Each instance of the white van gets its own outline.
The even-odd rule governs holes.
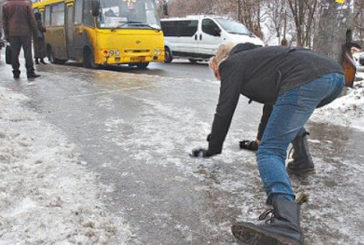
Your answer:
[[[188,58],[193,63],[197,61],[207,60],[216,53],[218,46],[225,41],[231,41],[235,43],[244,43],[249,42],[258,45],[264,46],[263,41],[257,37],[242,24],[233,20],[221,17],[203,16],[188,16],[184,18],[179,18],[161,19],[161,24],[165,38],[165,62],[169,63],[176,57]]]

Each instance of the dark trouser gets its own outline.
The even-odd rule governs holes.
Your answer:
[[[31,37],[30,35],[28,36],[18,36],[10,37],[9,39],[12,52],[12,63],[13,73],[15,74],[19,74],[20,72],[19,68],[20,66],[19,59],[19,55],[21,48],[22,47],[23,47],[27,74],[31,74],[34,73],[34,69],[32,57]]]

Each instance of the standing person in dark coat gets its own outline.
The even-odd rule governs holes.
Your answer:
[[[233,48],[233,44],[229,43],[220,46],[215,57],[211,59],[210,65],[216,76],[221,82],[220,93],[209,141],[208,149],[198,149],[193,151],[192,156],[210,157],[221,153],[224,141],[240,96],[241,94],[255,101],[266,104],[274,104],[273,110],[268,120],[257,154],[257,161],[260,174],[267,197],[266,203],[274,208],[262,214],[260,218],[265,220],[271,213],[270,221],[260,225],[244,222],[235,223],[232,227],[233,235],[245,244],[290,244],[303,245],[303,234],[300,227],[300,205],[304,200],[297,202],[285,167],[286,152],[289,144],[297,135],[302,135],[305,131],[304,126],[316,108],[323,106],[333,101],[341,92],[344,86],[344,77],[341,66],[328,58],[302,48],[278,47],[258,47],[251,43],[239,44]]]
[[[31,2],[26,0],[7,0],[3,5],[3,26],[6,40],[10,42],[12,53],[12,65],[14,78],[18,79],[20,75],[19,52],[20,54],[21,47],[23,47],[26,62],[27,78],[35,78],[40,76],[34,73],[34,69],[32,56],[31,39],[32,34],[37,30],[36,22],[33,14],[31,6]]]
[[[35,17],[37,25],[37,29],[36,34],[33,39],[34,43],[34,53],[35,63],[38,64],[39,64],[39,59],[42,64],[46,64],[44,60],[44,59],[46,56],[46,51],[45,38],[44,33],[46,32],[46,28],[44,27],[42,23],[41,14],[39,13],[35,13]]]

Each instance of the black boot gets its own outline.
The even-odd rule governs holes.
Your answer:
[[[19,70],[15,70],[14,72],[13,70],[13,75],[14,79],[19,79],[20,77],[20,71]]]
[[[292,154],[293,161],[290,161],[287,165],[287,171],[294,174],[301,175],[306,173],[311,172],[314,170],[314,164],[312,160],[312,158],[309,152],[308,142],[307,139],[307,135],[310,134],[306,132],[302,135],[296,136],[296,138],[292,141],[293,149],[293,156]]]
[[[42,64],[47,64],[44,60],[44,58],[41,58],[40,61]]]
[[[41,76],[37,74],[33,71],[34,72],[31,72],[27,73],[27,78],[30,79],[37,78]]]
[[[267,218],[270,213],[271,217],[264,224],[258,225],[246,222],[241,222],[237,223],[232,226],[232,232],[235,237],[244,244],[249,245],[303,245],[303,235],[300,226],[300,205],[307,200],[307,196],[304,197],[301,202],[297,203],[294,201],[290,201],[279,195],[276,200],[273,201],[273,209],[265,211],[259,218],[259,220],[263,220]]]
[[[38,64],[39,64],[38,58],[35,58],[35,63]]]

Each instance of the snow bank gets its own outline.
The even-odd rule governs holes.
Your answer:
[[[348,88],[345,94],[328,105],[320,109],[316,110],[314,114],[311,118],[313,121],[329,123],[337,125],[351,127],[364,131],[364,73],[358,73],[357,77],[363,80],[354,82],[354,88]]]
[[[63,135],[50,125],[43,122],[39,115],[21,105],[28,99],[22,95],[0,87],[0,244],[125,244],[131,235],[128,225],[121,218],[111,217],[103,210],[103,205],[99,199],[103,191],[96,183],[96,175],[86,171],[84,166],[86,163],[81,161],[74,148]]]

